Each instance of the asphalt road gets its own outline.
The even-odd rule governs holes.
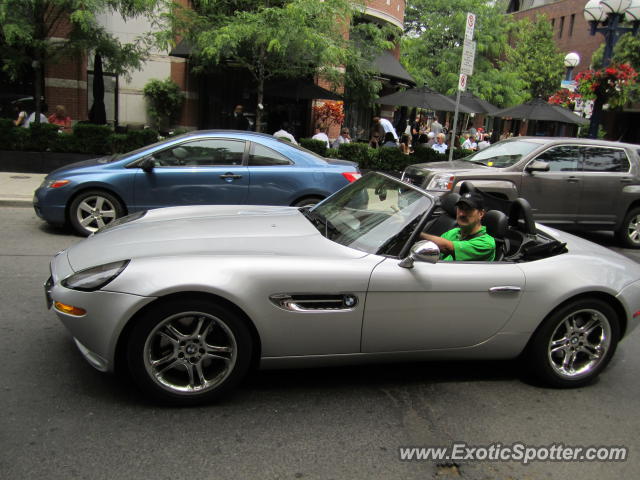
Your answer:
[[[48,274],[49,257],[80,239],[67,232],[46,227],[28,208],[0,208],[0,328],[1,375],[0,416],[0,478],[5,479],[113,479],[117,478],[198,479],[418,479],[441,478],[494,479],[599,479],[640,478],[640,378],[640,334],[636,332],[622,343],[613,362],[597,383],[587,388],[561,391],[541,388],[522,379],[517,362],[463,363],[427,363],[293,371],[255,372],[232,397],[219,404],[189,409],[162,408],[149,404],[126,381],[94,371],[81,357],[61,323],[45,308],[42,285]],[[536,463],[459,461],[456,465],[439,465],[433,462],[400,462],[399,446],[450,446],[454,441],[476,446],[521,442],[534,446],[561,444],[568,446],[628,446],[629,460],[621,463]],[[606,233],[589,237],[605,244],[612,241]],[[636,259],[638,253],[624,251]]]

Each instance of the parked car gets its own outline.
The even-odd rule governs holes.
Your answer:
[[[530,202],[535,220],[561,229],[596,230],[613,230],[624,247],[640,248],[640,146],[616,142],[570,138],[518,137],[500,142],[460,160],[412,165],[404,170],[403,179],[433,192],[457,191],[461,181],[472,180],[474,185],[503,199],[511,200],[522,196]]]
[[[269,135],[250,132],[226,131],[198,131],[169,139],[125,154],[106,156],[66,166],[49,174],[35,193],[33,203],[37,215],[53,225],[70,224],[81,235],[88,235],[129,213],[168,206],[214,204],[250,204],[300,206],[314,204],[361,176],[357,164],[349,161],[323,158],[307,150]]]
[[[428,241],[418,241],[421,230],[430,231],[444,214],[433,195],[385,174],[371,172],[310,209],[268,206],[195,206],[158,209],[126,216],[55,256],[50,263],[51,275],[45,285],[47,302],[74,337],[77,347],[88,362],[100,371],[128,370],[137,385],[151,397],[166,403],[189,404],[212,400],[236,386],[252,365],[267,368],[349,364],[390,360],[461,359],[513,359],[522,356],[532,371],[548,384],[557,387],[581,386],[593,380],[609,362],[619,341],[638,326],[640,306],[640,266],[628,258],[567,233],[534,224],[525,200],[514,201],[509,217],[496,209],[487,213],[487,229],[499,245],[499,262],[439,262],[438,246]]]

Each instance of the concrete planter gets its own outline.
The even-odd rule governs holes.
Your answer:
[[[101,156],[102,155],[75,153],[43,152],[7,151],[0,149],[0,171],[5,172],[28,173],[49,173],[58,168],[80,161]]]

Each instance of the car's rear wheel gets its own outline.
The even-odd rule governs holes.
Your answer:
[[[623,247],[630,248],[640,248],[640,207],[629,209],[619,229],[616,233],[619,241]]]
[[[238,314],[223,306],[202,299],[179,299],[160,303],[147,310],[134,326],[127,343],[127,356],[130,372],[137,385],[151,398],[162,403],[177,405],[191,405],[211,401],[233,388],[245,375],[250,365],[252,350],[252,339],[248,329]]]
[[[310,196],[312,197],[307,197],[299,200],[294,203],[293,206],[298,208],[308,206],[313,206],[318,203],[322,201],[323,199],[322,197],[314,196]]]
[[[550,315],[537,330],[533,336],[527,350],[526,359],[532,372],[545,383],[553,387],[567,388],[583,386],[594,380],[609,362],[615,352],[619,337],[619,321],[615,310],[607,303],[599,299],[587,300],[579,299],[561,307]]]
[[[116,219],[123,216],[125,212],[123,205],[113,194],[102,190],[90,190],[79,194],[72,202],[69,209],[69,219],[72,226],[76,232],[83,236],[87,236],[108,225]]]

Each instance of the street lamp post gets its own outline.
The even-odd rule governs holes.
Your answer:
[[[590,25],[592,35],[602,33],[605,38],[605,48],[601,67],[606,68],[610,63],[614,47],[621,35],[631,32],[636,36],[640,23],[640,0],[589,0],[584,7],[584,17]],[[594,103],[589,130],[589,138],[597,138],[598,129],[601,122],[602,108],[606,99],[598,96]],[[622,24],[625,20],[632,23],[631,28]]]
[[[570,81],[572,80],[572,73],[574,68],[578,66],[580,62],[580,55],[574,52],[571,52],[566,55],[564,59],[564,66],[567,68],[565,80]]]

